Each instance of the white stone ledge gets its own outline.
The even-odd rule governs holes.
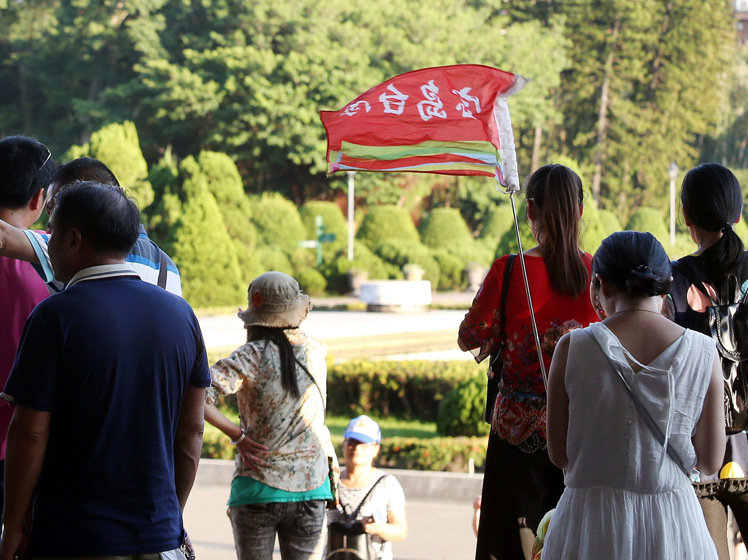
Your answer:
[[[358,299],[367,304],[367,309],[373,311],[417,311],[422,310],[431,304],[432,297],[430,281],[384,280],[362,282]]]

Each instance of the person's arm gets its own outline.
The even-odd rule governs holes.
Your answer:
[[[501,282],[508,257],[503,257],[493,263],[473,301],[470,309],[459,326],[457,344],[462,351],[471,351],[474,355],[477,362],[481,362],[492,352],[496,343],[496,311],[500,305],[500,290]]]
[[[569,416],[568,411],[569,402],[565,387],[565,377],[570,335],[566,334],[560,339],[554,351],[548,377],[547,402],[547,442],[549,458],[559,468],[565,468],[568,463],[566,448]]]
[[[0,255],[6,257],[26,261],[35,264],[40,263],[30,241],[22,230],[0,219]]]
[[[726,443],[724,409],[724,385],[721,362],[718,354],[715,348],[713,363],[710,380],[701,414],[696,427],[692,440],[697,456],[696,469],[705,474],[713,474],[719,469],[723,461]]]
[[[32,409],[20,405],[16,405],[7,436],[7,447],[5,465],[5,493],[3,517],[3,539],[0,545],[0,558],[23,560],[30,558],[28,549],[30,532],[28,514],[30,510],[33,493],[42,469],[49,433],[51,413]]]
[[[224,415],[220,411],[215,405],[206,402],[204,412],[204,416],[206,421],[217,428],[230,438],[231,442],[235,445],[242,458],[244,465],[248,468],[253,469],[265,464],[264,457],[268,451],[267,447],[254,441],[235,424]]]
[[[180,506],[183,510],[194,482],[201,452],[204,426],[203,417],[203,408],[205,400],[205,389],[188,385],[183,398],[175,437],[174,450],[175,487]]]
[[[364,524],[364,529],[366,533],[379,536],[383,541],[395,542],[404,540],[407,535],[407,527],[405,507],[394,509],[389,509],[387,513],[387,523],[381,523],[373,522]]]

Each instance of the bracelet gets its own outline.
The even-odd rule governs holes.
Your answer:
[[[246,437],[246,433],[243,428],[241,431],[241,436],[236,440],[231,440],[231,444],[235,446],[241,443]]]

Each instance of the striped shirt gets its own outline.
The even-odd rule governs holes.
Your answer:
[[[170,257],[159,248],[156,243],[149,239],[142,223],[139,227],[139,236],[126,259],[127,263],[141,279],[154,285],[158,283],[161,259],[162,253],[166,264],[166,290],[177,295],[182,296],[180,276],[177,267]],[[66,288],[64,284],[54,279],[54,275],[49,258],[48,249],[49,234],[45,232],[28,230],[23,230],[35,251],[39,264],[34,266],[47,285],[51,293],[59,292]]]

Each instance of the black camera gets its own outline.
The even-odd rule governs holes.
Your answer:
[[[329,531],[337,531],[345,535],[357,535],[364,534],[364,524],[362,519],[356,519],[345,521],[344,520],[338,521],[331,521],[328,526]]]

